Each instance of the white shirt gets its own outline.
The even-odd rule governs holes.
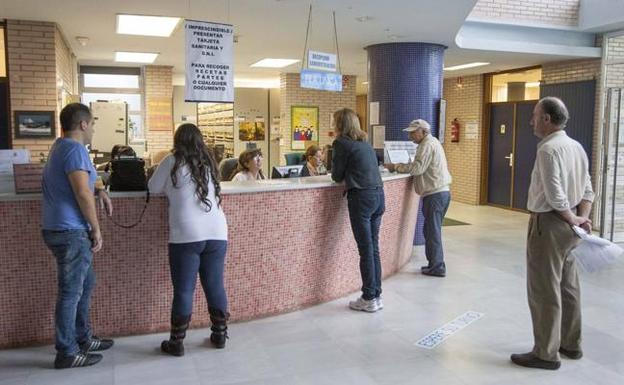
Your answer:
[[[444,191],[449,191],[449,187],[452,181],[452,178],[448,170],[447,162],[443,147],[437,139],[428,133],[418,146],[416,154],[412,163],[408,164],[397,164],[396,171],[400,173],[408,173],[414,176],[414,191],[422,197]]]
[[[246,171],[239,171],[232,179],[232,181],[247,181],[262,180],[261,174],[259,172],[255,180],[252,175],[252,174]]]
[[[208,176],[208,198],[212,205],[209,212],[206,207],[197,197],[195,191],[195,185],[192,180],[188,166],[184,165],[176,170],[177,182],[177,187],[174,187],[171,177],[171,171],[175,162],[175,158],[171,153],[161,162],[148,183],[149,193],[164,193],[167,197],[169,202],[168,211],[169,217],[170,243],[187,243],[208,240],[227,240],[227,222],[223,212],[216,202],[214,187],[209,173]]]
[[[531,181],[529,189],[527,207],[529,211],[534,212],[562,211],[575,208],[582,200],[593,201],[594,197],[589,173],[587,156],[581,144],[567,136],[565,130],[559,130],[542,139],[538,144],[536,158],[531,177]]]

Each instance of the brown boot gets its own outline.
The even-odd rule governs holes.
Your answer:
[[[170,339],[166,340],[161,343],[161,350],[166,353],[175,356],[184,356],[184,348],[183,341],[186,335],[186,331],[188,328],[190,323],[191,315],[187,316],[172,316],[171,322],[171,326]]]
[[[227,321],[229,318],[230,314],[219,309],[209,307],[209,312],[212,325],[211,328],[212,332],[210,338],[211,343],[217,348],[220,349],[225,347],[226,339],[228,338],[227,329]]]

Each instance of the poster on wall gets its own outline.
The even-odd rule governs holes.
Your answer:
[[[297,106],[291,106],[291,149],[304,149],[313,144],[318,144],[319,136],[319,107]]]
[[[227,24],[186,20],[185,25],[186,47],[186,55],[185,102],[218,102],[233,103],[234,99],[233,68],[233,25]]]

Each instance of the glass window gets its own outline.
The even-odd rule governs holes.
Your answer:
[[[539,99],[540,93],[540,84],[542,73],[541,68],[522,71],[510,72],[492,75],[491,102],[505,102],[512,101],[535,100]]]
[[[139,75],[127,75],[105,74],[100,74],[84,73],[84,87],[87,88],[93,87],[94,88],[114,88],[137,89],[139,88]]]
[[[4,27],[0,27],[0,77],[6,77],[6,59],[5,42]]]
[[[82,102],[88,106],[90,102],[101,101],[125,101],[128,105],[128,111],[141,111],[141,95],[139,94],[108,93],[92,93],[86,92],[82,94]]]
[[[142,116],[139,114],[129,114],[128,119],[128,136],[131,141],[135,139],[141,139],[145,138],[144,131],[143,132]]]

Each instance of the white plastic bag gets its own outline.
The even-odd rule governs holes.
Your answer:
[[[621,247],[607,240],[591,234],[586,233],[583,229],[577,226],[573,226],[573,229],[581,239],[581,242],[571,251],[571,255],[578,261],[578,266],[584,271],[590,273],[596,272],[613,263],[621,256],[624,251]]]

